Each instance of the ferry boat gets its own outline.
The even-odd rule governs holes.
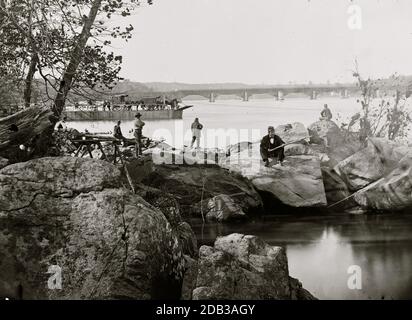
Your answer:
[[[135,100],[126,99],[128,95],[123,95],[111,99],[110,101],[106,100],[99,104],[93,103],[91,101],[86,105],[77,104],[64,110],[64,116],[66,116],[68,121],[105,121],[128,120],[134,120],[137,112],[138,112],[142,115],[142,119],[153,120],[182,119],[183,111],[194,106],[188,105],[180,106],[178,99],[167,100],[164,96],[152,97],[145,97]]]

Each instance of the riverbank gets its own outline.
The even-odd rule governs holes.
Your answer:
[[[152,187],[141,185],[136,194],[127,187],[126,178],[117,167],[105,161],[70,157],[46,157],[6,166],[0,170],[0,296],[10,299],[242,299],[313,299],[312,295],[304,289],[299,281],[290,277],[284,248],[268,245],[257,237],[238,234],[216,239],[213,247],[203,246],[198,250],[195,237],[190,226],[182,219],[179,205],[175,197]]]
[[[0,170],[0,210],[1,250],[4,254],[0,268],[5,277],[2,281],[2,293],[18,298],[147,299],[163,298],[208,299],[250,298],[269,299],[310,299],[314,297],[293,277],[292,270],[302,276],[322,298],[334,298],[335,292],[314,286],[310,279],[318,279],[315,272],[327,268],[340,275],[340,290],[347,279],[349,266],[360,264],[367,272],[364,278],[375,279],[371,275],[382,264],[370,265],[369,258],[377,259],[373,251],[356,253],[355,247],[365,245],[371,249],[374,243],[399,241],[403,244],[410,243],[410,238],[396,238],[396,224],[378,219],[370,223],[368,214],[406,210],[411,207],[409,147],[372,139],[365,146],[346,136],[332,121],[320,121],[306,128],[302,123],[291,123],[278,126],[275,131],[289,144],[285,147],[286,159],[283,166],[264,167],[260,158],[258,142],[245,142],[230,146],[226,150],[206,149],[177,149],[164,143],[156,143],[137,160],[133,155],[133,146],[120,148],[126,164],[115,166],[103,160],[68,157],[48,157],[12,164],[2,161],[6,166]],[[67,289],[59,293],[38,288],[45,279],[41,275],[47,265],[61,266],[71,274]],[[345,244],[345,224],[365,235],[363,226],[385,232],[394,228],[395,233],[388,233],[388,237],[355,238],[356,232],[350,231]],[[405,293],[367,290],[354,297],[376,299],[381,292],[384,298],[409,296],[406,288]],[[402,268],[409,268],[409,246],[391,246],[382,250],[401,250]],[[382,197],[377,191],[369,192],[364,197],[359,190],[382,190],[393,183],[396,187]],[[217,233],[204,242],[204,229],[213,233],[213,227],[231,232]],[[265,239],[264,228],[279,237]],[[279,280],[271,286],[267,286],[267,275]],[[302,242],[290,241],[293,234],[300,234]],[[284,229],[294,231],[282,240]],[[255,250],[255,257],[244,256],[250,250]],[[381,272],[393,272],[396,267],[388,267]],[[290,254],[293,259],[293,269],[288,267]],[[365,213],[364,221],[353,214]],[[110,160],[110,147],[103,146]],[[94,150],[91,155],[99,157],[99,150]],[[24,296],[15,295],[23,288]],[[410,285],[406,274],[402,279]],[[331,281],[330,275],[321,281]],[[407,222],[404,230],[412,228]],[[72,153],[62,147],[61,152]],[[267,220],[268,215],[273,215],[273,220]],[[304,266],[299,272],[298,263]],[[237,291],[227,290],[233,286]]]
[[[407,214],[392,213],[377,215],[349,215],[340,213],[332,214],[299,214],[291,212],[287,214],[277,215],[269,214],[254,218],[246,222],[224,224],[211,221],[204,223],[198,218],[192,218],[189,222],[197,237],[198,245],[211,245],[217,237],[223,236],[236,232],[242,232],[255,235],[271,245],[277,245],[285,248],[288,259],[289,272],[292,277],[298,278],[306,289],[319,299],[412,299],[412,276],[410,272],[412,265],[412,217]],[[353,290],[347,287],[347,282],[349,277],[348,268],[354,265],[360,266],[362,271],[362,290]]]

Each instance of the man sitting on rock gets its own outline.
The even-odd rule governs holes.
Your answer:
[[[273,126],[268,126],[268,135],[264,136],[261,141],[260,148],[260,153],[266,167],[270,166],[269,165],[270,159],[275,159],[275,165],[279,161],[281,165],[283,165],[283,161],[285,157],[284,154],[284,141],[280,137],[275,134],[275,130]]]
[[[330,109],[329,109],[327,104],[324,104],[324,108],[321,112],[321,116],[320,120],[326,120],[330,121],[332,118],[332,113]]]
[[[120,120],[116,123],[118,124],[114,126],[114,137],[120,140],[122,140],[124,147],[126,144],[126,139],[123,135],[121,129],[121,122]]]

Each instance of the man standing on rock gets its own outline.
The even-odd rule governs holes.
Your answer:
[[[137,157],[142,154],[142,140],[141,142],[142,136],[142,132],[143,126],[146,124],[140,119],[141,115],[139,112],[135,115],[135,117],[136,119],[134,123],[134,133],[136,145],[136,157]]]
[[[260,148],[260,152],[262,159],[264,162],[266,167],[268,167],[270,159],[275,159],[277,164],[278,160],[282,166],[283,165],[283,161],[285,157],[284,154],[284,141],[280,137],[275,134],[275,130],[273,126],[268,126],[268,135],[264,136],[261,141]]]
[[[194,143],[196,140],[197,148],[198,150],[200,146],[200,142],[201,130],[203,129],[203,125],[200,123],[198,118],[195,118],[195,119],[191,126],[192,134],[191,148],[193,148]]]

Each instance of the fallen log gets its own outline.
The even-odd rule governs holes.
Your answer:
[[[58,120],[50,109],[41,107],[30,107],[9,116],[0,119],[0,156],[8,159],[12,162],[23,161],[27,160],[31,157],[36,155],[40,156],[46,154],[47,152],[55,124]]]

